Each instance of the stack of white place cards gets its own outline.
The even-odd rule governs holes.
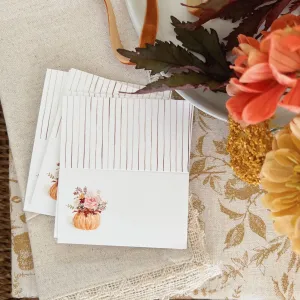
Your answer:
[[[131,94],[141,88],[140,86],[110,80],[73,69],[68,72],[47,70],[34,144],[25,200],[25,210],[37,213],[55,216],[55,225],[54,236],[59,243],[185,249],[187,244],[189,168],[189,157],[191,136],[192,108],[188,102],[180,100],[171,100],[171,92],[157,93],[147,95]]]

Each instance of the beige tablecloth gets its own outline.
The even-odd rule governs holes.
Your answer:
[[[234,175],[228,163],[229,157],[225,150],[226,144],[227,129],[225,124],[208,116],[198,113],[195,121],[198,128],[197,134],[193,136],[193,145],[191,176],[191,187],[201,185],[202,189],[198,195],[203,203],[202,212],[203,225],[205,229],[208,251],[214,261],[220,261],[222,268],[222,276],[212,280],[200,288],[194,291],[193,296],[197,298],[224,299],[242,299],[285,300],[300,299],[300,258],[291,251],[289,240],[285,237],[278,236],[274,233],[268,213],[263,207],[260,200],[262,192],[258,187],[249,186],[238,180]]]
[[[276,236],[273,231],[271,221],[268,217],[268,213],[262,206],[260,202],[261,192],[258,188],[248,186],[235,178],[228,164],[229,158],[225,150],[227,130],[224,123],[197,111],[196,110],[194,128],[192,155],[191,182],[192,189],[198,191],[195,196],[199,199],[197,208],[200,213],[200,220],[205,229],[208,250],[214,261],[220,263],[222,268],[222,275],[195,290],[190,296],[194,298],[225,299],[240,299],[287,300],[300,299],[300,258],[291,251],[288,239]],[[18,228],[13,228],[12,232],[14,247],[15,267],[13,271],[13,284],[14,296],[34,295],[35,289],[34,283],[33,268],[30,251],[30,246],[22,212],[18,202],[20,198],[15,175],[12,168],[11,177],[12,192],[11,199],[13,210],[17,210],[18,214],[13,214],[12,224],[18,223]]]

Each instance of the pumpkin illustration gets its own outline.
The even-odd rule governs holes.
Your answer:
[[[57,194],[58,186],[58,182],[56,181],[50,188],[49,193],[50,197],[55,200],[57,200]]]
[[[100,224],[100,214],[98,213],[89,213],[85,214],[84,212],[78,212],[74,215],[73,219],[73,223],[76,228],[83,230],[94,230],[98,228]]]

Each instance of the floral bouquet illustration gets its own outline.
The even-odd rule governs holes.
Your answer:
[[[59,179],[58,176],[59,172],[59,168],[60,164],[58,162],[56,165],[57,167],[55,173],[56,174],[49,173],[47,174],[50,179],[51,179],[52,184],[49,190],[49,194],[50,196],[53,200],[57,200],[58,183]]]
[[[74,200],[74,205],[68,205],[69,208],[72,209],[75,214],[73,217],[73,225],[77,228],[83,230],[93,230],[97,229],[100,225],[100,216],[102,212],[106,209],[107,202],[103,200],[100,196],[100,190],[95,194],[89,193],[87,187],[82,188],[77,187],[73,193],[75,197]]]

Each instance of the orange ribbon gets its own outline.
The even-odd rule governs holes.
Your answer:
[[[153,44],[155,43],[158,27],[158,7],[157,0],[147,0],[146,15],[145,13],[144,23],[141,34],[139,43],[139,47],[145,47],[146,44]],[[114,54],[119,61],[124,64],[132,65],[129,59],[121,55],[117,51],[117,49],[122,49],[124,48],[121,42],[119,34],[117,27],[116,20],[112,5],[110,0],[104,0],[106,7],[108,18],[109,31],[111,44]]]

